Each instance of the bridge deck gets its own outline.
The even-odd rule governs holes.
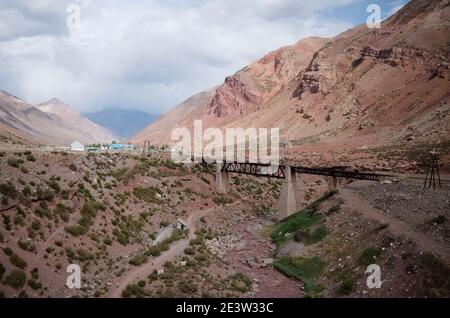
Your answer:
[[[349,170],[344,167],[314,167],[294,166],[290,166],[292,173],[326,176],[336,178],[344,178],[360,180],[379,181],[384,177],[395,177],[392,175],[388,175],[369,172],[362,172],[353,170]],[[231,162],[233,163],[224,162],[222,166],[221,172],[236,173],[256,176],[282,179],[286,179],[286,170],[290,167],[285,165],[275,166],[271,166],[270,164],[254,163],[247,163]]]

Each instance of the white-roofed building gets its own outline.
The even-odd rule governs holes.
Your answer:
[[[85,146],[79,142],[78,141],[74,141],[70,146],[70,150],[73,151],[85,151]]]

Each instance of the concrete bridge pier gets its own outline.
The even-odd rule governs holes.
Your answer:
[[[282,187],[279,204],[279,213],[281,218],[287,217],[297,212],[298,212],[296,197],[296,175],[291,167],[287,166],[285,171],[286,176],[282,183]]]
[[[330,192],[335,191],[339,189],[339,185],[338,178],[336,177],[329,177],[327,181],[328,183],[328,191]]]
[[[218,193],[224,194],[228,193],[229,189],[229,173],[220,171],[222,170],[223,164],[218,163],[216,166],[216,176],[215,174],[216,188]]]

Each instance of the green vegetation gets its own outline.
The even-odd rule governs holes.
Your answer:
[[[30,252],[35,252],[36,250],[35,245],[33,243],[20,240],[18,242],[19,247],[24,250]]]
[[[14,199],[16,198],[18,193],[14,186],[10,183],[1,183],[0,186],[0,193],[3,195],[12,199]]]
[[[368,266],[375,263],[381,255],[382,251],[380,248],[373,247],[369,247],[364,250],[358,259],[358,264],[364,266]]]
[[[112,223],[115,227],[113,230],[113,234],[116,238],[119,243],[123,245],[127,245],[131,243],[140,239],[140,234],[145,224],[145,220],[141,214],[140,218],[136,219],[131,216],[126,216],[122,215],[121,217],[118,217],[113,220]]]
[[[234,290],[238,291],[242,293],[246,293],[250,291],[253,284],[253,280],[244,274],[239,272],[229,277],[230,283],[231,281],[231,289]]]
[[[6,270],[4,266],[2,266],[4,265],[0,263],[0,282],[2,281],[3,277],[4,274]]]
[[[358,276],[354,271],[352,268],[345,267],[343,268],[338,267],[337,269],[328,275],[333,279],[333,280],[339,284],[339,287],[337,291],[339,294],[344,296],[347,295],[351,294],[354,290],[355,284],[358,278]]]
[[[70,226],[65,228],[66,231],[73,236],[77,237],[88,233],[90,227],[93,223],[95,218],[98,211],[99,210],[105,211],[106,209],[102,203],[94,201],[87,201],[84,205],[80,212],[81,214],[81,218],[78,223],[78,224],[74,226]]]
[[[224,205],[228,204],[232,203],[232,199],[224,195],[216,195],[213,199],[213,201],[218,205],[226,206]]]
[[[3,224],[5,225],[5,229],[8,231],[12,230],[11,229],[11,219],[9,215],[3,214],[2,213]]]
[[[133,194],[139,199],[143,201],[148,203],[161,204],[163,201],[159,198],[162,196],[163,192],[159,189],[155,187],[141,188],[143,187],[137,187],[133,189]]]
[[[129,264],[135,266],[139,266],[145,264],[148,260],[148,259],[147,255],[143,254],[133,257],[129,262]]]
[[[36,280],[32,279],[30,280],[29,280],[27,284],[28,284],[28,286],[32,288],[34,290],[38,290],[42,288],[42,284]]]
[[[31,162],[35,162],[36,160],[36,159],[31,152],[27,152],[25,153],[26,155],[26,159]]]
[[[320,226],[316,228],[312,232],[311,229],[301,230],[297,231],[294,235],[294,240],[298,242],[302,242],[308,244],[313,244],[318,242],[322,240],[328,235],[328,231],[326,227],[324,226]]]
[[[25,285],[26,280],[26,276],[24,272],[22,271],[17,270],[13,270],[9,275],[7,275],[4,281],[4,284],[13,288],[17,290],[21,288]]]
[[[24,161],[20,159],[13,158],[9,158],[7,161],[8,165],[15,168],[19,168],[20,166]]]
[[[72,209],[65,206],[61,203],[59,203],[53,212],[55,216],[59,216],[64,222],[68,222],[71,214],[73,213],[73,211]]]
[[[124,291],[123,289],[122,296],[123,298],[138,297],[143,297],[147,295],[145,291],[142,287],[137,284],[131,284],[133,285],[128,285]]]
[[[275,261],[273,265],[275,268],[289,277],[294,278],[303,282],[304,284],[306,295],[308,297],[320,297],[321,293],[324,289],[324,286],[317,282],[317,278],[322,274],[327,264],[318,257],[307,258],[305,257],[293,258],[289,257],[285,257]]]
[[[40,187],[39,186],[36,190],[36,196],[38,200],[43,201],[49,201],[49,202],[53,200],[55,195],[53,191],[51,189],[47,188],[43,189]]]
[[[178,288],[181,292],[185,294],[192,295],[196,293],[198,289],[197,285],[189,281],[188,281],[183,280],[178,283]]]
[[[322,220],[322,216],[315,214],[311,214],[308,209],[306,209],[287,218],[278,223],[273,229],[270,234],[271,239],[277,244],[281,243],[287,239],[287,237],[290,237],[290,234],[300,230],[305,230],[311,226],[318,223]]]
[[[10,257],[10,261],[12,265],[16,266],[17,268],[24,269],[27,265],[27,263],[21,258],[16,254],[13,253]]]
[[[319,208],[320,204],[335,194],[337,192],[328,192],[320,198],[299,212],[292,215],[282,220],[276,224],[270,233],[271,240],[277,244],[281,243],[291,236],[291,234],[301,230],[305,230],[314,225],[319,223],[323,220],[323,216],[319,214],[315,213]],[[318,239],[322,236],[326,235],[323,230],[315,233],[315,238]]]

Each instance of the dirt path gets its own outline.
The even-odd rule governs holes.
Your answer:
[[[120,281],[114,281],[111,290],[106,294],[106,298],[120,298],[123,290],[130,284],[139,279],[146,277],[154,271],[163,267],[164,263],[183,253],[186,247],[188,247],[190,240],[195,239],[195,230],[196,232],[195,224],[200,218],[217,209],[219,207],[215,207],[210,209],[196,211],[196,213],[191,213],[186,220],[189,228],[189,233],[188,238],[177,242],[173,243],[168,251],[165,252],[160,256],[152,260],[148,263],[134,269],[125,276],[120,278]],[[242,203],[238,201],[226,206],[232,206]]]
[[[422,233],[417,231],[404,222],[396,218],[390,216],[376,209],[371,207],[361,199],[361,197],[353,191],[359,187],[356,185],[350,185],[345,188],[340,189],[339,193],[346,203],[354,209],[370,219],[376,220],[384,224],[384,223],[389,224],[389,229],[393,234],[400,235],[405,235],[414,241],[424,251],[440,256],[445,262],[450,263],[450,251],[449,247],[442,243],[434,240]]]

